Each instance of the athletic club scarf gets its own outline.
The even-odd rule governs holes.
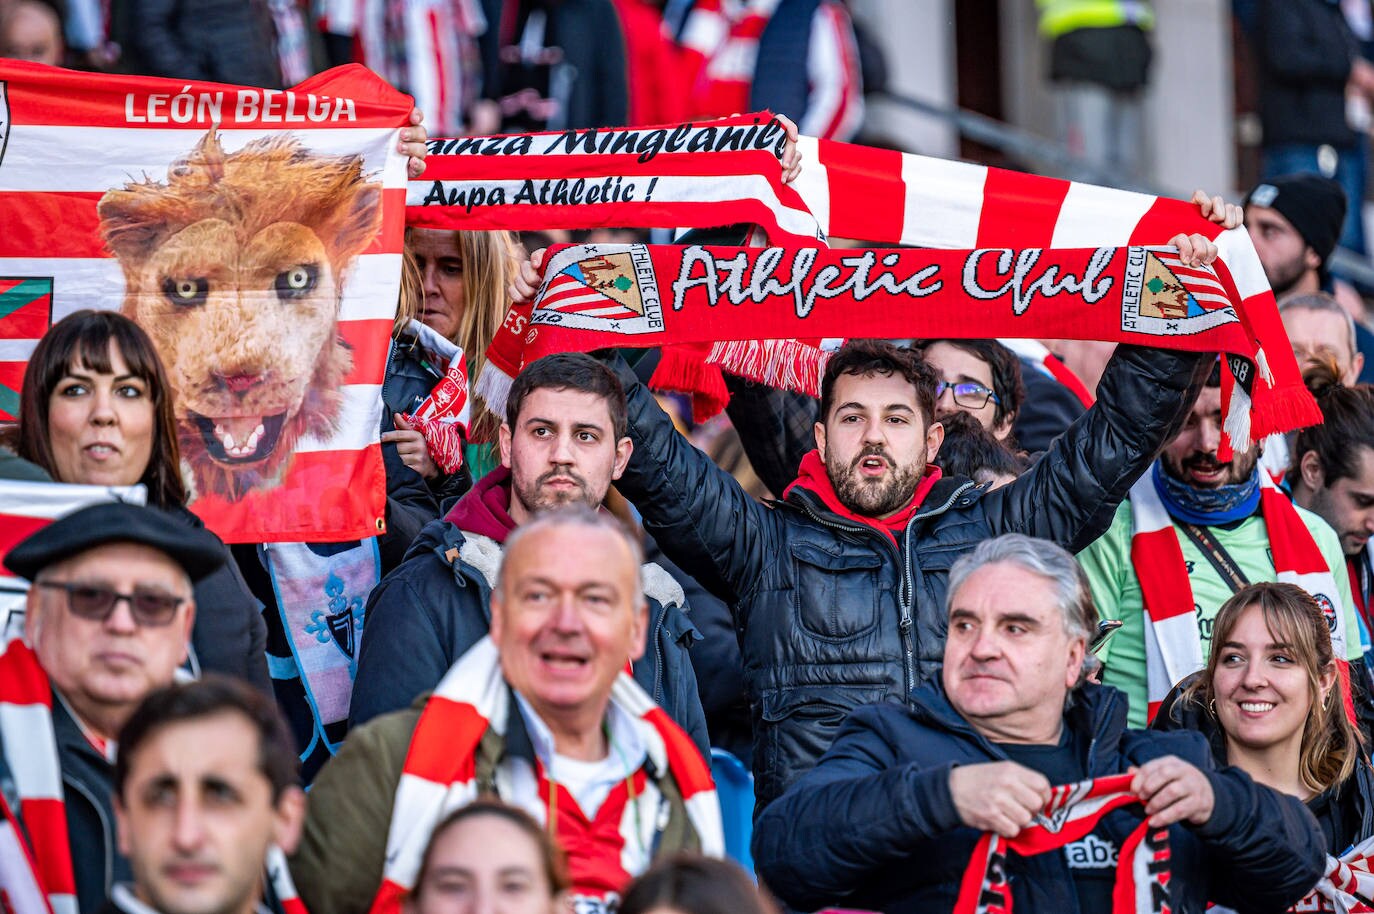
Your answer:
[[[380,393],[399,284],[406,160],[396,149],[398,130],[407,124],[411,101],[358,65],[327,71],[287,91],[63,70],[20,61],[0,60],[0,301],[0,410],[13,415],[23,364],[46,328],[78,308],[125,309],[148,330],[173,381],[182,457],[193,478],[191,509],[226,542],[353,540],[378,534],[385,519],[385,477],[378,437],[382,412]],[[281,273],[255,277],[221,270],[238,238],[269,246]],[[204,228],[177,237],[201,239],[180,253],[190,272],[179,281],[147,280],[170,255],[166,237],[185,224]],[[244,321],[235,303],[260,302],[263,321]],[[245,415],[245,403],[261,403],[274,415]]]
[[[805,137],[798,142],[807,162],[796,182],[783,186],[778,161],[786,142],[780,126],[764,113],[702,124],[432,140],[425,177],[411,182],[407,197],[407,223],[433,228],[504,229],[683,226],[700,228],[744,222],[761,226],[772,244],[809,245],[830,235],[929,248],[1063,248],[1157,244],[1180,232],[1200,233],[1216,241],[1230,286],[1225,291],[1259,361],[1258,370],[1236,357],[1223,374],[1223,394],[1231,421],[1223,448],[1248,446],[1251,429],[1288,428],[1321,420],[1302,384],[1264,274],[1245,229],[1223,231],[1186,202],[968,164]],[[792,373],[804,379],[821,375],[825,354],[789,338],[787,344],[752,346],[749,353],[773,364],[754,378]],[[697,371],[694,384],[719,396],[724,383]],[[711,364],[741,355],[729,347],[714,347]],[[674,381],[693,381],[690,372],[678,370]]]
[[[1338,858],[1327,855],[1325,872],[1311,893],[1289,910],[1293,912],[1335,912],[1339,914],[1371,914],[1374,910],[1374,872],[1370,871],[1374,863],[1374,838],[1369,838]],[[1238,914],[1231,909],[1220,906],[1209,906],[1207,914]]]
[[[1147,472],[1133,485],[1129,495],[1132,513],[1131,557],[1141,589],[1146,619],[1145,636],[1149,719],[1153,719],[1161,703],[1175,684],[1205,666],[1195,613],[1195,605],[1177,531],[1158,494],[1151,473]],[[1331,629],[1333,650],[1339,666],[1344,667],[1346,652],[1345,614],[1331,569],[1292,503],[1266,473],[1261,473],[1260,509],[1267,531],[1278,582],[1297,585],[1311,594],[1322,608]],[[1342,690],[1346,690],[1346,677],[1342,675]]]
[[[1006,855],[1009,850],[1026,857],[1059,849],[1090,834],[1106,814],[1141,802],[1130,790],[1132,774],[1121,774],[1052,788],[1052,797],[1029,825],[1010,841],[990,831],[980,838],[964,875],[954,910],[955,914],[1012,914],[1012,889],[1006,870]],[[1144,818],[1121,844],[1111,914],[1142,914],[1172,910],[1169,895],[1170,853],[1167,829],[1151,829]]]
[[[18,816],[24,827],[19,840],[0,843],[3,872],[16,875],[18,886],[38,887],[54,914],[77,914],[74,873],[67,828],[60,766],[52,720],[52,695],[50,682],[31,649],[20,640],[13,640],[0,652],[0,740],[19,801]],[[29,843],[22,841],[23,831],[27,831]]]
[[[393,806],[382,885],[372,905],[371,914],[396,914],[406,892],[412,888],[433,828],[448,813],[478,797],[476,758],[478,745],[489,728],[501,735],[511,712],[511,689],[503,678],[495,645],[488,636],[463,655],[443,678],[425,706],[412,737]],[[641,733],[649,746],[649,758],[677,784],[702,853],[717,857],[724,853],[722,822],[709,769],[683,731],[675,725],[627,673],[620,674],[613,687],[610,700],[642,724]],[[658,827],[660,793],[647,778],[630,800],[620,826],[626,847],[653,843],[643,830]],[[533,789],[526,798],[498,768],[498,781],[513,785],[505,801],[524,806],[541,821],[548,819],[541,795]],[[613,866],[620,868],[626,852],[615,850]]]
[[[545,261],[543,282],[533,301],[515,306],[494,339],[477,391],[499,413],[510,381],[528,363],[545,354],[623,346],[635,348],[716,342],[721,359],[734,373],[778,384],[778,373],[757,372],[758,354],[772,346],[793,349],[784,359],[805,387],[817,393],[820,361],[798,353],[798,338],[859,337],[1041,337],[1112,340],[1196,351],[1226,351],[1247,378],[1252,363],[1265,364],[1235,307],[1234,285],[1225,264],[1188,268],[1172,248],[982,249],[972,251],[780,249],[586,244],[551,247]],[[1236,442],[1250,442],[1251,418],[1288,427],[1313,419],[1314,403],[1304,387],[1282,390],[1255,382],[1253,412],[1245,385],[1234,384],[1225,422]],[[780,343],[727,341],[784,340]]]
[[[429,140],[424,176],[408,183],[406,223],[413,227],[472,230],[483,229],[533,230],[603,227],[708,227],[738,223],[758,224],[775,243],[815,244],[820,236],[818,222],[795,188],[783,183],[779,161],[787,139],[781,124],[767,112],[712,121],[646,128],[569,130],[565,132]]]

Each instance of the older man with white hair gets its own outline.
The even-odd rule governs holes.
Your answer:
[[[1084,659],[1097,619],[1085,578],[1070,554],[1049,542],[1012,534],[985,541],[954,564],[949,576],[948,632],[942,672],[916,688],[910,706],[889,703],[858,708],[817,766],[765,810],[756,825],[754,855],[759,873],[773,891],[800,911],[830,906],[899,912],[1013,909],[1029,911],[1202,911],[1208,900],[1245,911],[1281,911],[1305,894],[1323,873],[1320,830],[1301,802],[1258,786],[1236,768],[1216,769],[1200,734],[1127,730],[1124,695],[1114,689],[1083,682]]]
[[[722,829],[709,769],[691,741],[626,670],[644,655],[648,620],[638,543],[618,521],[581,503],[544,511],[518,527],[506,541],[491,598],[491,632],[457,660],[437,686],[408,709],[379,716],[352,732],[339,753],[325,765],[312,787],[302,843],[290,865],[308,910],[333,914],[397,914],[415,882],[430,831],[447,812],[489,793],[532,814],[568,851],[574,909],[585,914],[614,910],[621,890],[657,856],[677,850],[723,852]]]

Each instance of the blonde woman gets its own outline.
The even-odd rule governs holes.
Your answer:
[[[1205,669],[1175,692],[1175,700],[1165,702],[1154,724],[1159,729],[1197,729],[1208,736],[1219,763],[1239,767],[1258,783],[1303,800],[1323,828],[1328,856],[1338,858],[1374,835],[1374,773],[1363,752],[1359,735],[1345,710],[1327,619],[1320,605],[1307,592],[1292,584],[1260,583],[1243,588],[1222,606],[1214,622],[1211,656]],[[1298,906],[1297,910],[1327,910],[1331,908]]]
[[[510,305],[506,290],[518,267],[516,241],[510,231],[459,231],[411,228],[406,231],[406,251],[414,260],[419,286],[418,320],[463,350],[470,380],[478,378],[485,363],[485,354]],[[477,398],[471,399],[470,444],[464,452],[474,481],[494,468],[497,461],[492,448],[501,421]],[[424,386],[423,398],[442,374],[440,366],[426,364],[414,387]],[[432,480],[422,459],[411,467]]]

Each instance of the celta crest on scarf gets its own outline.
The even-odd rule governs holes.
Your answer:
[[[1006,853],[1011,850],[1024,857],[1054,851],[1091,834],[1104,816],[1123,807],[1140,806],[1140,800],[1130,792],[1132,774],[1122,774],[1053,787],[1051,798],[1028,826],[1010,840],[988,831],[979,839],[962,880],[954,914],[1012,914],[1012,888],[1006,873]],[[1143,818],[1120,847],[1111,914],[1141,914],[1170,911],[1170,853],[1167,829],[1154,829]]]
[[[532,301],[513,308],[494,339],[477,391],[499,412],[512,379],[528,363],[546,354],[621,346],[635,348],[713,343],[741,364],[774,341],[798,347],[797,339],[850,336],[895,337],[1043,337],[1118,341],[1195,351],[1231,353],[1233,366],[1265,365],[1235,303],[1235,286],[1225,262],[1195,268],[1185,265],[1173,248],[981,249],[970,251],[855,249],[850,250],[584,244],[551,247],[545,259],[543,283]],[[1301,385],[1278,388],[1252,378],[1251,388],[1235,383],[1225,419],[1235,441],[1250,441],[1252,413],[1286,428],[1320,417],[1310,395]],[[819,362],[794,353],[773,362],[772,371],[745,374],[781,386],[819,387]]]
[[[3,884],[14,900],[32,899],[37,889],[51,914],[77,914],[73,865],[70,848],[60,766],[52,720],[52,686],[32,650],[18,638],[7,645],[0,657],[0,740],[19,800],[19,810],[6,809],[6,830],[0,845],[0,871],[7,877]],[[12,819],[15,812],[22,821],[23,829]],[[16,909],[19,914],[32,914],[33,910]]]
[[[1195,605],[1177,530],[1155,488],[1152,473],[1146,472],[1128,493],[1132,512],[1131,558],[1141,589],[1144,606],[1148,715],[1151,720],[1173,686],[1205,665],[1195,614]],[[1293,504],[1266,473],[1260,472],[1260,511],[1267,530],[1278,582],[1297,585],[1312,595],[1321,606],[1330,626],[1333,651],[1342,670],[1341,680],[1348,711],[1353,714],[1348,695],[1348,675],[1345,669],[1346,646],[1345,613],[1332,571]]]
[[[502,736],[511,711],[511,689],[504,679],[496,647],[488,635],[451,666],[424,707],[412,737],[394,802],[387,842],[383,882],[370,910],[372,914],[396,914],[407,891],[413,888],[433,828],[445,815],[477,799],[479,788],[476,765],[477,747],[489,729]],[[648,744],[650,761],[657,758],[681,792],[691,826],[705,855],[720,856],[724,853],[723,827],[711,772],[687,736],[627,673],[621,672],[613,685],[610,701],[642,725],[641,733]],[[647,779],[634,795],[621,822],[621,833],[628,841],[641,827],[656,827],[659,791]],[[524,798],[510,775],[512,795],[502,794],[506,802],[531,806],[528,810],[541,822],[548,816],[537,794]],[[498,782],[504,778],[498,767]]]
[[[1239,408],[1256,385],[1251,426],[1290,428],[1320,420],[1312,403],[1302,401],[1300,379],[1259,260],[1244,227],[1228,230],[1201,217],[1194,205],[1182,201],[964,163],[806,137],[798,142],[806,164],[795,183],[782,185],[777,157],[783,149],[780,129],[768,150],[749,149],[741,133],[725,131],[768,122],[767,112],[708,123],[433,141],[426,176],[409,184],[407,217],[409,224],[445,228],[709,227],[750,221],[763,229],[772,244],[806,246],[830,236],[930,248],[1062,248],[1159,244],[1181,232],[1203,234],[1217,244],[1235,287],[1230,293],[1256,354],[1266,357],[1255,368],[1235,359],[1223,375],[1223,400]],[[740,341],[667,350],[657,379],[721,403],[725,389],[714,364],[769,383],[783,383],[789,375],[812,394],[827,357],[824,348],[792,339],[763,341],[757,334]],[[1245,426],[1248,410],[1234,408],[1223,451],[1260,436]],[[614,177],[633,176],[636,190],[627,196]],[[644,200],[645,183],[657,179],[651,200]],[[1266,385],[1281,391],[1277,398],[1263,395]]]

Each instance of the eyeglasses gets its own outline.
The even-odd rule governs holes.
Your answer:
[[[37,582],[35,586],[63,590],[67,593],[69,607],[74,616],[94,621],[104,622],[110,617],[119,601],[128,601],[133,619],[140,626],[159,627],[171,623],[180,605],[186,602],[184,598],[157,592],[136,590],[133,594],[121,593],[111,588],[97,585],[65,582]]]
[[[989,400],[995,404],[1000,404],[1000,400],[992,390],[980,384],[973,382],[952,383],[944,381],[939,381],[936,387],[936,396],[937,400],[946,390],[952,390],[955,404],[971,409],[978,409],[986,405]]]

